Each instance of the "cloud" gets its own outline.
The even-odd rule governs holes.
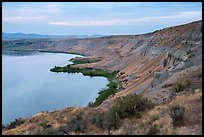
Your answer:
[[[31,22],[39,22],[45,20],[46,17],[42,16],[36,16],[32,17],[28,16],[16,16],[12,17],[5,17],[1,19],[5,22],[14,23]]]
[[[159,19],[175,19],[186,18],[190,18],[200,16],[201,17],[202,16],[202,12],[200,11],[189,11],[187,12],[179,12],[178,14],[174,15],[167,16],[157,17]]]
[[[202,19],[202,12],[198,11],[193,11],[189,12],[180,12],[174,15],[164,16],[150,17],[146,17],[133,19],[129,19],[125,18],[106,20],[92,20],[74,21],[66,21],[52,22],[48,23],[52,25],[71,26],[107,26],[124,25],[143,25],[146,23],[160,23],[166,21],[176,20],[183,19]]]
[[[69,21],[55,22],[51,22],[48,24],[55,25],[70,26],[109,26],[113,25],[120,24],[124,21],[120,20],[113,20],[103,21],[92,20],[88,21]]]
[[[166,3],[167,2],[159,3],[160,2],[154,3],[147,3],[131,2],[133,3],[125,2],[105,2],[107,3],[99,2],[85,2],[87,3],[79,2],[15,2],[2,2],[2,30],[10,32],[27,32],[54,33],[62,31],[62,32],[67,33],[67,32],[76,34],[77,33],[111,33],[135,33],[140,31],[142,32],[159,28],[186,23],[197,20],[202,19],[202,3],[197,3],[193,2],[189,3],[172,3],[174,2]],[[84,28],[80,28],[81,25]],[[96,26],[91,28],[90,26]]]
[[[11,23],[26,22],[24,23],[31,22],[37,22],[42,21],[46,22],[51,21],[53,17],[56,17],[60,15],[60,14],[65,11],[61,8],[64,6],[60,3],[52,3],[54,2],[46,3],[31,3],[27,2],[27,3],[20,2],[20,4],[18,3],[3,3],[2,16],[2,20],[8,23],[8,22]]]

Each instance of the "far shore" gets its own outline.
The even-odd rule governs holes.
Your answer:
[[[25,50],[21,49],[23,50],[19,49],[9,49],[3,50],[2,48],[2,51],[36,51],[40,52],[53,53],[60,53],[69,54],[73,54],[77,55],[86,56],[85,54],[81,53],[72,52],[58,51],[51,51],[47,50],[33,49],[27,49]]]

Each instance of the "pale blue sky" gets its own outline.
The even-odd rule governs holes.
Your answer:
[[[81,34],[90,35],[96,34],[107,35],[114,35],[139,34],[149,32],[166,27],[171,26],[188,23],[194,21],[202,19],[202,2],[133,2],[88,2],[16,2],[2,2],[2,31],[5,32],[16,33],[14,32],[31,33],[46,34],[69,35],[83,35]]]

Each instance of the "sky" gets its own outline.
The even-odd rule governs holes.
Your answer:
[[[146,33],[150,32],[167,27],[174,26],[191,22],[198,20],[202,20],[202,2],[134,2],[2,2],[2,31],[9,33],[15,33],[19,32],[24,33],[32,33],[54,35],[96,35],[94,34],[103,35],[130,35]]]

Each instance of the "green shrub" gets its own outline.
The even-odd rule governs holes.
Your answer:
[[[95,106],[98,106],[111,95],[116,93],[117,91],[117,83],[110,81],[110,82],[107,86],[109,87],[106,89],[101,90],[98,94],[100,95],[96,98],[96,99],[93,105],[93,106],[97,107]]]
[[[89,102],[88,105],[89,108],[94,107],[94,103],[93,102]]]
[[[5,125],[3,123],[2,126],[2,130],[5,129]]]
[[[173,125],[176,126],[177,126],[183,123],[184,118],[185,108],[181,106],[177,105],[173,106],[170,108],[170,115],[172,119]]]
[[[93,125],[94,123],[97,127],[102,128],[103,128],[104,114],[100,112],[94,112],[92,115],[90,120]]]
[[[5,127],[6,130],[12,129],[24,123],[26,121],[21,118],[18,118],[16,119],[12,122],[11,122],[7,125]]]
[[[124,97],[121,97],[117,99],[112,107],[112,108],[117,114],[120,118],[122,118],[134,116],[139,116],[140,113],[139,112],[143,111],[147,108],[152,108],[154,106],[152,102],[149,100],[145,98],[141,98],[143,97],[140,95],[135,94],[131,94]]]
[[[94,63],[99,61],[100,60],[94,59],[78,59],[76,60],[74,59],[69,60],[71,61],[75,64],[81,64]]]
[[[113,108],[110,108],[109,110],[104,113],[100,112],[94,112],[91,117],[91,123],[96,125],[98,127],[102,129],[107,130],[110,135],[110,130],[112,129],[116,129],[118,128],[120,123],[120,119],[117,114],[116,111],[113,110]]]
[[[68,135],[69,135],[69,133],[68,129],[66,125],[59,127],[58,130],[59,133],[57,134]]]
[[[174,92],[178,92],[183,91],[186,87],[187,89],[190,85],[191,87],[191,81],[187,80],[186,79],[183,83],[183,84],[177,81],[177,82],[172,85],[172,89]]]
[[[106,130],[107,128],[109,132],[111,128],[117,129],[119,125],[120,119],[117,113],[117,110],[116,112],[114,107],[113,107],[109,109],[104,116],[104,118],[103,125]]]
[[[86,118],[83,117],[83,113],[79,113],[81,114],[76,115],[76,117],[72,117],[68,120],[67,125],[67,127],[68,131],[77,132],[82,132],[83,133],[87,127],[87,123]]]
[[[44,123],[39,123],[38,126],[45,127],[47,123],[46,123],[42,122]]]
[[[36,132],[30,135],[63,135],[63,133],[58,131],[57,129],[51,128],[46,128],[48,129],[41,130]]]
[[[68,120],[67,125],[68,132],[69,131],[76,131],[76,122],[77,124],[76,118],[72,117]]]
[[[187,80],[186,80],[183,85],[185,87],[187,87],[191,86],[191,81]]]
[[[172,90],[175,92],[179,92],[183,90],[183,85],[181,83],[177,82],[172,85]]]

